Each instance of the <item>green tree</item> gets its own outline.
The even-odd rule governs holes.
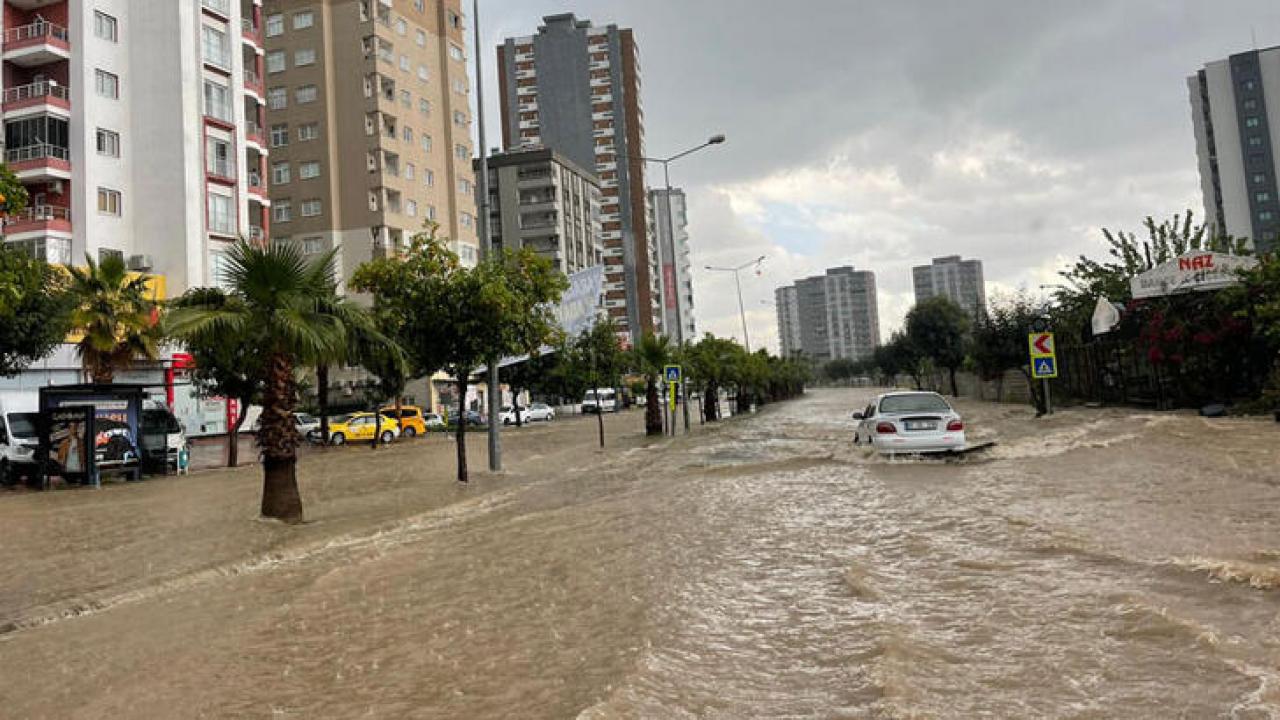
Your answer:
[[[646,434],[651,436],[663,434],[663,419],[659,396],[658,383],[664,368],[672,359],[673,351],[669,338],[646,332],[630,354],[630,363],[633,370],[644,377],[646,402],[645,421]]]
[[[908,312],[906,320],[906,333],[910,342],[920,354],[933,360],[937,365],[947,369],[949,375],[951,395],[958,395],[956,373],[965,361],[966,340],[970,327],[970,317],[954,302],[944,296],[936,296],[920,302]]]
[[[94,383],[112,383],[116,370],[127,368],[138,357],[153,361],[157,359],[160,338],[159,308],[147,286],[149,277],[139,274],[130,274],[120,256],[109,256],[99,264],[86,254],[86,267],[69,267],[70,278],[69,291],[74,306],[70,318],[72,332],[81,336],[76,348],[86,371]]]
[[[690,348],[688,355],[691,375],[700,386],[703,399],[703,414],[706,422],[717,422],[720,418],[719,398],[721,390],[732,384],[738,357],[746,352],[732,339],[718,338],[709,333]]]
[[[60,271],[8,245],[0,244],[0,376],[14,376],[31,363],[47,356],[66,338],[69,325],[70,296],[65,292],[65,275]]]
[[[355,334],[373,338],[378,335],[373,319],[364,309],[332,292],[336,284],[336,263],[333,251],[310,261],[295,244],[254,245],[242,241],[229,249],[223,280],[228,289],[212,288],[194,290],[168,316],[166,326],[173,336],[184,342],[202,346],[224,336],[250,338],[260,357],[263,385],[259,443],[264,455],[261,515],[291,523],[302,522],[303,510],[296,477],[296,449],[299,439],[291,416],[296,403],[295,368],[344,357]]]
[[[856,362],[848,358],[835,358],[824,364],[822,368],[822,375],[828,380],[834,382],[839,382],[851,379],[857,374],[859,369]]]
[[[401,319],[396,338],[407,352],[416,370],[428,375],[442,368],[456,379],[458,394],[457,453],[457,479],[462,482],[468,481],[464,417],[467,385],[479,366],[490,358],[519,354],[522,349],[539,346],[553,340],[557,329],[553,308],[568,282],[549,262],[528,250],[492,256],[473,268],[465,268],[432,229],[415,237],[407,251],[398,256],[363,264],[352,278],[352,288],[373,293],[383,311],[397,313]]]
[[[1049,314],[1048,305],[1025,294],[1019,294],[1005,298],[996,298],[977,319],[973,327],[969,353],[978,374],[984,379],[1002,379],[1006,371],[1018,368],[1026,380],[1033,403],[1042,413],[1045,409],[1039,384],[1033,378],[1029,362],[1028,335],[1038,322]]]

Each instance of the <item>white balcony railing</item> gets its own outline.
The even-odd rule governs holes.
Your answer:
[[[48,144],[38,144],[24,147],[6,149],[5,158],[7,163],[17,163],[48,158],[69,161],[69,149]]]
[[[36,22],[11,28],[5,31],[3,38],[5,44],[39,38],[54,39],[64,42],[68,42],[68,34],[65,27],[46,21],[41,20]]]
[[[69,90],[66,86],[47,81],[42,81],[9,88],[4,91],[3,100],[5,104],[43,97],[52,97],[64,100],[69,100]]]
[[[9,223],[40,222],[45,222],[57,220],[71,221],[71,212],[69,208],[46,205],[37,205],[26,208],[20,212],[10,216]]]
[[[243,73],[245,86],[261,87],[262,83],[262,80],[255,70],[249,68],[245,68]]]

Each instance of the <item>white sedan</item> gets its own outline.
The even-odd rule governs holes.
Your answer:
[[[529,406],[520,409],[520,423],[526,423],[540,421],[552,421],[555,416],[554,410],[544,403],[533,403]],[[500,418],[504,425],[511,425],[517,422],[516,410],[510,406],[504,406],[501,411]]]
[[[957,452],[965,449],[966,444],[963,419],[941,395],[931,392],[902,391],[879,395],[864,411],[854,413],[852,418],[858,421],[854,441],[856,445],[869,444],[883,455]]]

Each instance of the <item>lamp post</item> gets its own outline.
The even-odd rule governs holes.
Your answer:
[[[764,261],[767,257],[762,255],[754,260],[734,267],[721,267],[706,265],[705,269],[709,271],[720,272],[728,272],[733,273],[735,282],[744,338],[744,346],[747,352],[750,353],[750,347],[748,331],[742,297],[739,272],[754,265],[758,265]]]
[[[644,162],[660,163],[663,167],[666,204],[666,210],[663,214],[666,236],[671,243],[673,254],[675,249],[675,242],[672,217],[672,188],[668,166],[673,162],[712,145],[723,144],[726,140],[725,134],[715,134],[699,145],[666,158],[639,157]],[[675,317],[677,346],[683,347],[686,339],[684,335],[682,290],[679,280],[679,270],[677,259],[673,256],[672,261],[675,284],[674,294],[675,302]],[[682,391],[684,428],[687,434],[690,428],[687,383],[681,382]]]
[[[488,161],[488,149],[486,144],[481,43],[478,0],[473,0],[473,24],[475,55],[475,74],[479,154],[479,169],[476,188],[479,193],[478,218],[479,249],[483,258],[488,258],[491,251]],[[501,394],[499,372],[499,357],[489,357],[487,374],[488,386],[488,440],[489,468],[492,473],[502,471],[500,427]]]

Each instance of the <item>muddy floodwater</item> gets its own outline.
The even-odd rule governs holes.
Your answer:
[[[638,412],[609,417],[609,449],[597,452],[593,419],[567,419],[507,433],[506,474],[477,473],[468,487],[451,481],[453,443],[436,436],[377,451],[352,447],[308,453],[299,469],[309,523],[292,528],[255,520],[259,477],[252,467],[87,490],[0,495],[0,718],[1236,718],[1280,718],[1280,427],[1276,423],[1111,409],[1070,410],[1036,421],[1025,408],[961,402],[973,439],[999,439],[996,449],[958,461],[883,460],[851,445],[851,412],[866,405],[872,390],[814,390],[801,399],[671,440],[645,441]],[[484,468],[484,439],[474,438],[472,467]]]

